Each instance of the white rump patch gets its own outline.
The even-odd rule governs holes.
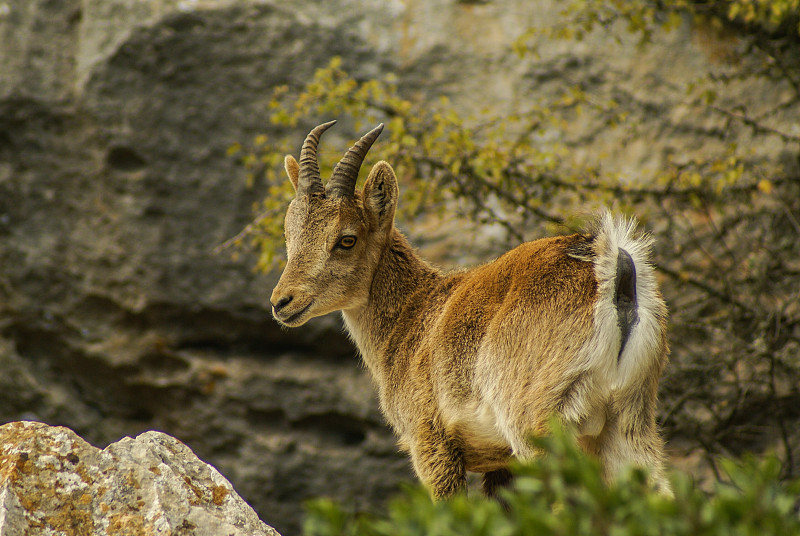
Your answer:
[[[599,216],[594,229],[595,240],[593,245],[595,273],[598,284],[598,298],[594,312],[595,327],[594,334],[586,349],[589,354],[590,368],[601,372],[613,390],[641,380],[640,376],[648,370],[653,361],[660,359],[661,343],[661,329],[659,320],[666,315],[666,307],[659,294],[653,266],[649,262],[653,241],[649,235],[636,233],[637,220],[613,216],[606,210]],[[614,299],[619,248],[624,250],[632,257],[635,267],[637,310],[638,318],[631,328],[630,334],[623,350],[620,355],[621,335]]]

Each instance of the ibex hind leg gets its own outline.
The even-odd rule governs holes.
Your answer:
[[[509,486],[513,479],[512,473],[507,469],[498,469],[496,470],[484,473],[482,479],[482,491],[487,498],[495,499],[499,499],[499,494],[500,490]]]
[[[639,393],[637,404],[618,396],[614,400],[612,413],[602,433],[597,439],[597,448],[607,481],[612,481],[626,467],[640,467],[649,471],[649,477],[652,488],[663,495],[672,496],[671,487],[664,470],[664,446],[658,430],[655,418],[655,401],[643,401]]]

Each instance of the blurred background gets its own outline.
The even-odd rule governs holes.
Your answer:
[[[424,254],[447,269],[482,262],[524,240],[571,231],[601,205],[639,218],[657,240],[654,257],[671,315],[671,361],[661,386],[661,419],[675,470],[691,472],[701,486],[717,477],[717,457],[772,453],[780,458],[785,479],[800,474],[800,38],[797,0],[667,1],[443,0],[337,1],[177,0],[0,0],[0,417],[4,422],[27,419],[68,426],[97,447],[153,428],[176,436],[223,473],[266,522],[288,535],[298,531],[308,498],[329,495],[358,511],[378,507],[413,476],[380,415],[373,387],[336,314],[284,332],[271,319],[267,299],[280,271],[282,213],[291,194],[279,165],[286,151],[296,154],[308,129],[325,120],[340,119],[321,144],[323,174],[358,136],[381,120],[388,125],[364,167],[384,157],[397,169],[403,195],[397,222]]]

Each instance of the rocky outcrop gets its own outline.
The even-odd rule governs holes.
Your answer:
[[[163,433],[147,432],[135,438],[127,437],[100,450],[87,443],[69,429],[31,422],[14,422],[0,426],[0,532],[5,536],[33,534],[59,534],[67,536],[156,535],[182,535],[279,536],[276,531],[262,522],[246,502],[238,496],[230,484],[217,470],[198,459],[183,443]]]
[[[248,139],[269,126],[266,107],[273,85],[301,80],[333,55],[359,52],[349,63],[369,55],[352,31],[296,14],[283,2],[140,2],[0,0],[0,375],[0,420],[33,420],[68,426],[98,447],[149,429],[160,429],[181,440],[229,477],[243,497],[282,533],[299,533],[304,501],[325,492],[361,510],[381,503],[412,475],[380,416],[371,384],[359,369],[356,352],[342,334],[338,318],[321,319],[303,330],[285,333],[271,320],[267,300],[274,276],[253,273],[253,257],[213,253],[213,248],[242,229],[265,190],[263,182],[247,188],[241,168],[225,154],[230,144]]]

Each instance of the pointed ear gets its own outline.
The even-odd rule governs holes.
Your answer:
[[[284,163],[286,172],[294,188],[295,192],[297,191],[298,187],[299,169],[300,171],[299,165],[295,158],[291,155],[286,155]]]
[[[363,201],[366,209],[375,218],[380,228],[393,224],[395,210],[399,192],[396,176],[391,166],[386,161],[381,161],[373,166],[363,188]]]

